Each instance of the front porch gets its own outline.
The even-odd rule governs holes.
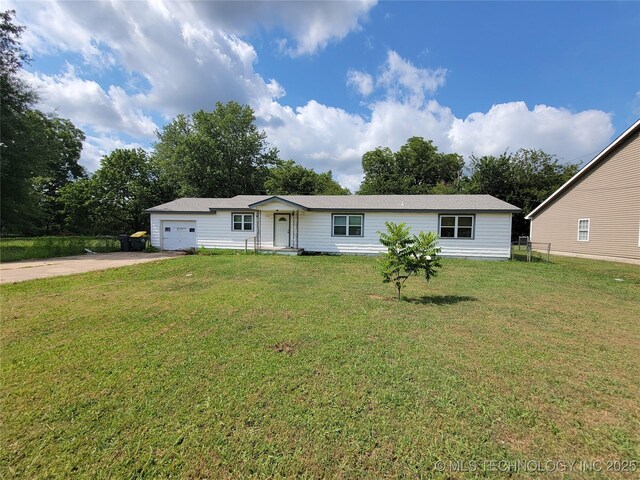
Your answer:
[[[300,255],[303,250],[299,245],[300,214],[305,208],[296,204],[272,197],[249,206],[256,211],[256,224],[255,251],[259,253],[270,253],[288,255]]]

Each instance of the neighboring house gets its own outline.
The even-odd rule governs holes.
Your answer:
[[[551,253],[640,264],[640,119],[607,147],[573,177],[526,217],[530,222],[530,232],[531,242],[551,243]]]
[[[375,254],[385,250],[379,242],[379,232],[386,231],[385,222],[406,223],[413,233],[433,231],[439,234],[443,255],[450,256],[495,259],[506,259],[510,258],[511,215],[521,209],[488,195],[401,195],[295,196],[256,196],[241,195],[231,198],[182,198],[147,210],[150,215],[152,245],[165,250],[176,250],[197,247],[228,249],[256,248],[260,250],[299,253],[303,250],[309,252],[352,254]]]

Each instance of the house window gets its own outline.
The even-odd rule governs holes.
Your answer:
[[[363,237],[363,221],[364,215],[360,214],[350,214],[346,215],[340,214],[334,214],[332,217],[332,236],[356,236]]]
[[[470,239],[474,239],[474,227],[475,215],[441,215],[440,220],[439,229],[441,238],[449,238]]]
[[[253,231],[254,227],[254,214],[252,213],[248,214],[234,213],[232,215],[232,231]]]
[[[579,219],[578,222],[578,233],[577,240],[580,241],[589,241],[590,219],[586,218],[588,219]]]

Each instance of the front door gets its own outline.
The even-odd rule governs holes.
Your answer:
[[[274,246],[285,247],[290,247],[290,214],[274,214]]]

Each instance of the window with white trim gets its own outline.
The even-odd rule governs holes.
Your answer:
[[[254,227],[254,213],[232,213],[232,231],[253,231]]]
[[[332,217],[332,236],[363,236],[363,225],[364,215],[360,214],[334,214]]]
[[[449,238],[472,239],[474,238],[474,231],[475,215],[440,215],[439,226],[440,238]]]
[[[587,219],[578,219],[578,230],[577,241],[589,241],[590,219],[586,218]]]

